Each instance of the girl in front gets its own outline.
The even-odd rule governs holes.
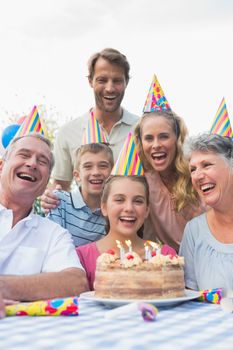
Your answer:
[[[149,213],[149,192],[147,183],[145,178],[141,176],[124,176],[114,175],[109,178],[106,183],[104,189],[101,202],[101,210],[107,221],[107,230],[108,234],[102,239],[96,242],[81,246],[76,249],[82,264],[85,269],[89,283],[90,290],[93,290],[93,285],[95,276],[96,262],[99,255],[111,249],[115,251],[116,254],[120,254],[116,244],[116,240],[123,242],[130,239],[134,251],[140,255],[143,260],[145,256],[145,249],[144,245],[146,241],[140,238],[139,233],[143,226],[145,220]],[[161,250],[161,254],[176,254],[175,250],[167,246],[163,246]]]

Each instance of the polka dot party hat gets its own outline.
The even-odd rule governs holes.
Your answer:
[[[154,75],[150,88],[145,104],[143,109],[143,113],[156,111],[157,110],[171,110],[170,106],[165,96],[162,88],[156,76],[157,75]]]

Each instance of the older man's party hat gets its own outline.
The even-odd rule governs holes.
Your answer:
[[[30,133],[39,133],[43,135],[44,135],[44,131],[42,127],[41,121],[39,115],[38,110],[36,106],[34,106],[30,114],[26,117],[16,134],[15,137],[18,137],[26,135]]]
[[[100,126],[99,123],[95,117],[93,111],[90,112],[90,117],[87,124],[83,134],[82,143],[82,145],[86,144],[95,143],[107,143],[107,141],[103,131]]]
[[[134,175],[139,176],[144,176],[144,170],[136,148],[132,131],[128,133],[128,135],[123,147],[120,152],[119,156],[112,170],[111,175],[115,175],[132,176]]]
[[[224,136],[231,137],[232,139],[233,135],[233,134],[230,121],[227,109],[224,97],[221,102],[216,115],[210,131],[214,134],[218,134]]]
[[[165,96],[162,88],[156,76],[157,75],[154,75],[150,88],[145,104],[143,109],[143,113],[156,111],[159,110],[171,110],[170,106]]]

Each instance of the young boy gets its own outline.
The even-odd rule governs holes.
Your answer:
[[[89,144],[83,145],[75,152],[75,161],[73,174],[76,184],[75,188],[71,192],[61,191],[55,191],[60,200],[60,204],[54,209],[50,210],[48,217],[49,218],[67,229],[71,234],[73,238],[75,246],[83,245],[97,240],[105,235],[105,227],[106,223],[100,209],[100,201],[105,181],[109,176],[114,163],[112,151],[108,146],[102,143],[91,143]]]

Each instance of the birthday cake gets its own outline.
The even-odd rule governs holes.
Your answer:
[[[123,259],[119,259],[113,250],[112,250],[102,254],[98,257],[97,262],[94,286],[96,297],[115,299],[160,299],[181,297],[185,295],[184,274],[184,258],[177,256],[173,256],[158,254],[147,260],[142,260],[140,256],[134,252],[129,252],[124,255]]]

